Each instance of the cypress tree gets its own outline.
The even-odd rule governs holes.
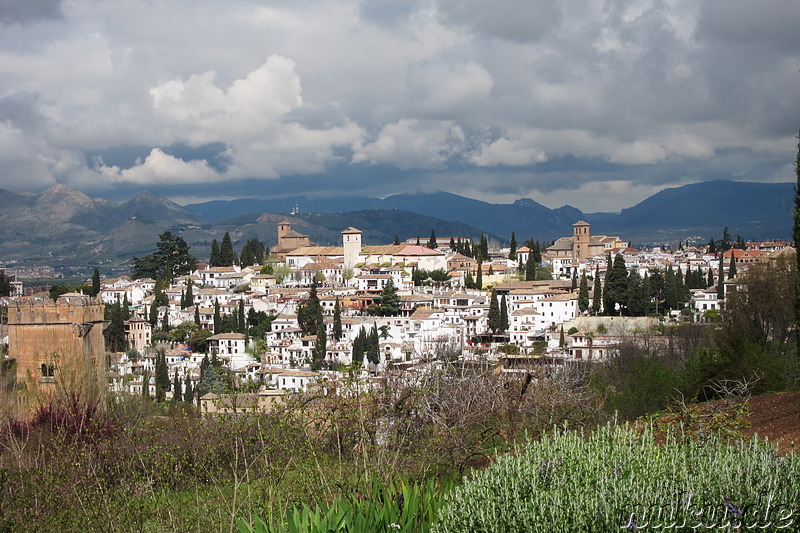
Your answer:
[[[92,296],[96,296],[99,294],[101,286],[100,283],[100,278],[99,271],[97,267],[93,268],[92,283]]]
[[[728,272],[728,279],[732,279],[736,276],[737,270],[735,258],[734,254],[732,251]]]
[[[199,305],[195,305],[194,308],[194,322],[196,326],[200,327],[201,325],[201,321],[199,311]]]
[[[501,331],[507,331],[510,325],[509,320],[507,304],[505,294],[503,294],[500,300],[500,323]]]
[[[173,393],[171,401],[174,403],[176,403],[183,400],[183,394],[181,384],[179,380],[177,372],[176,371],[174,378],[172,386],[172,391]]]
[[[581,313],[585,313],[588,309],[590,304],[588,286],[588,282],[584,271],[581,277],[579,289],[578,303],[579,309]]]
[[[165,393],[170,390],[170,381],[168,373],[168,369],[165,357],[164,350],[160,350],[156,355],[155,371],[156,397],[156,402],[163,402],[165,398]]]
[[[366,332],[362,324],[362,326],[352,345],[352,365],[355,367],[362,367],[365,352]]]
[[[601,283],[599,275],[599,266],[596,266],[593,283],[593,290],[592,307],[591,307],[593,315],[598,315],[601,309],[602,303],[602,292]]]
[[[155,329],[157,324],[158,316],[158,307],[156,299],[153,299],[150,307],[148,320],[151,326],[151,328]]]
[[[401,243],[399,236],[396,234],[395,233],[393,244],[396,245],[400,245]]]
[[[514,231],[513,233],[512,231],[510,242],[510,248],[509,252],[508,259],[512,260],[516,260],[517,256],[517,244]]]
[[[168,305],[165,309],[164,314],[162,320],[162,330],[165,331],[169,331],[170,329],[169,316],[169,309]]]
[[[648,297],[645,293],[642,278],[636,270],[633,270],[628,277],[627,300],[627,307],[628,313],[632,316],[643,316],[646,314],[648,305]]]
[[[186,307],[190,307],[194,305],[193,286],[193,282],[189,279],[188,284],[188,285],[186,289],[185,300],[186,298]]]
[[[214,304],[214,313],[213,320],[214,334],[222,333],[221,324],[220,306],[218,301],[215,297]]]
[[[125,293],[121,309],[121,319],[124,321],[130,320],[131,316],[130,308],[130,304],[127,297],[127,293]]]
[[[534,255],[531,251],[528,255],[525,267],[525,281],[532,281],[536,280],[536,272],[537,266]]]
[[[333,322],[333,336],[336,342],[341,341],[342,335],[341,309],[339,301],[337,296],[335,303]]]
[[[239,300],[237,321],[239,327],[238,332],[247,335],[247,325],[245,320],[244,303],[244,299]]]
[[[453,237],[451,234],[449,245],[450,250],[452,251],[456,251],[456,245]]]
[[[486,235],[482,233],[481,237],[480,248],[480,255],[483,260],[489,259],[488,246],[488,240]]]
[[[433,249],[437,249],[438,247],[437,238],[434,230],[432,228],[430,238],[427,244],[427,247]]]
[[[646,315],[650,312],[651,306],[651,297],[652,291],[649,276],[646,272],[642,282],[642,293],[645,305],[644,308],[644,315]]]
[[[238,262],[235,251],[234,251],[230,234],[226,231],[220,246],[220,260],[221,266],[227,267],[232,266]]]
[[[706,286],[705,288],[713,287],[714,283],[713,269],[709,266],[707,278],[706,282]]]
[[[194,397],[194,392],[192,387],[192,383],[191,379],[187,376],[184,392],[184,403],[192,404]]]
[[[326,356],[327,344],[327,336],[324,324],[324,322],[320,321],[317,331],[315,345],[313,353],[313,359],[311,365],[312,370],[317,370],[321,369]]]
[[[562,323],[560,330],[559,347],[563,349],[565,346],[565,335],[563,325]]]
[[[185,290],[181,288],[180,304],[181,310],[185,309],[187,307],[186,302]]]
[[[574,292],[578,287],[577,274],[577,270],[573,269],[572,273],[571,284],[571,291]]]
[[[665,307],[671,310],[678,308],[678,290],[676,276],[671,265],[669,265],[665,275],[665,287],[664,291],[665,299]]]
[[[219,244],[215,238],[212,242],[209,263],[210,267],[216,267],[221,266],[220,248]]]
[[[480,258],[478,259],[477,270],[477,274],[476,278],[475,283],[477,289],[482,290],[483,283],[482,278],[482,262]]]
[[[378,365],[380,362],[380,358],[379,337],[376,323],[373,323],[373,327],[368,336],[366,354],[368,361],[374,365]]]
[[[488,314],[488,328],[494,333],[500,331],[501,327],[501,321],[499,305],[496,290],[492,289]]]
[[[717,294],[718,300],[724,300],[725,295],[724,282],[723,256],[723,254],[720,250],[719,255],[719,271],[717,289]]]

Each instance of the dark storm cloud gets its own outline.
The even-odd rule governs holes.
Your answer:
[[[490,2],[479,0],[439,0],[438,5],[440,12],[447,23],[466,27],[474,32],[497,38],[520,42],[536,41],[559,27],[562,18],[560,4],[557,0],[501,0]]]
[[[44,19],[54,19],[61,18],[62,14],[61,9],[61,0],[0,0],[0,24],[28,23]]]

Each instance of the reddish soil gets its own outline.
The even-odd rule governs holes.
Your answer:
[[[751,427],[743,432],[747,437],[756,434],[760,437],[766,437],[772,442],[777,441],[782,454],[791,451],[800,452],[800,391],[789,392],[761,395],[750,398],[748,402],[750,410],[749,420]]]

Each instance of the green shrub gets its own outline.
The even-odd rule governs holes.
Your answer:
[[[691,531],[712,528],[719,531],[747,530],[764,526],[775,530],[792,525],[800,508],[800,462],[794,454],[781,458],[772,445],[757,439],[726,444],[713,435],[702,435],[681,444],[674,434],[667,434],[663,443],[657,443],[649,426],[642,429],[616,426],[602,428],[588,435],[572,432],[556,432],[528,445],[516,455],[505,455],[489,468],[446,495],[435,532],[616,531],[623,529],[638,529]]]
[[[372,481],[372,490],[368,499],[352,495],[346,495],[338,498],[330,505],[320,504],[314,507],[303,505],[290,510],[284,523],[273,527],[259,517],[251,525],[242,519],[237,522],[242,533],[326,533],[331,532],[370,533],[386,531],[409,532],[428,532],[436,521],[438,511],[449,485],[438,487],[435,478],[429,478],[424,484],[391,483],[384,489],[378,481]]]

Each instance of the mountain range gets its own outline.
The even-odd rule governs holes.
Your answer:
[[[381,199],[360,197],[317,199],[304,197],[218,201],[182,206],[146,190],[128,201],[118,203],[91,197],[65,185],[55,185],[38,194],[18,193],[0,189],[0,262],[38,263],[56,266],[97,264],[124,266],[131,257],[153,252],[159,234],[168,229],[183,236],[197,258],[206,259],[213,239],[220,240],[227,230],[239,246],[249,238],[256,238],[271,246],[277,242],[276,223],[288,218],[293,228],[320,244],[339,244],[341,231],[351,225],[363,231],[366,244],[389,243],[394,237],[427,240],[433,229],[439,237],[479,238],[485,232],[493,242],[506,243],[513,231],[518,242],[530,237],[547,241],[571,234],[571,225],[582,219],[592,224],[593,234],[615,234],[636,244],[661,243],[693,238],[702,242],[721,237],[724,228],[747,239],[791,239],[794,188],[792,183],[767,184],[725,181],[711,181],[664,190],[619,213],[584,213],[570,205],[552,210],[527,197],[508,204],[493,204],[445,192],[402,194]],[[293,215],[286,214],[297,205],[302,209]]]

